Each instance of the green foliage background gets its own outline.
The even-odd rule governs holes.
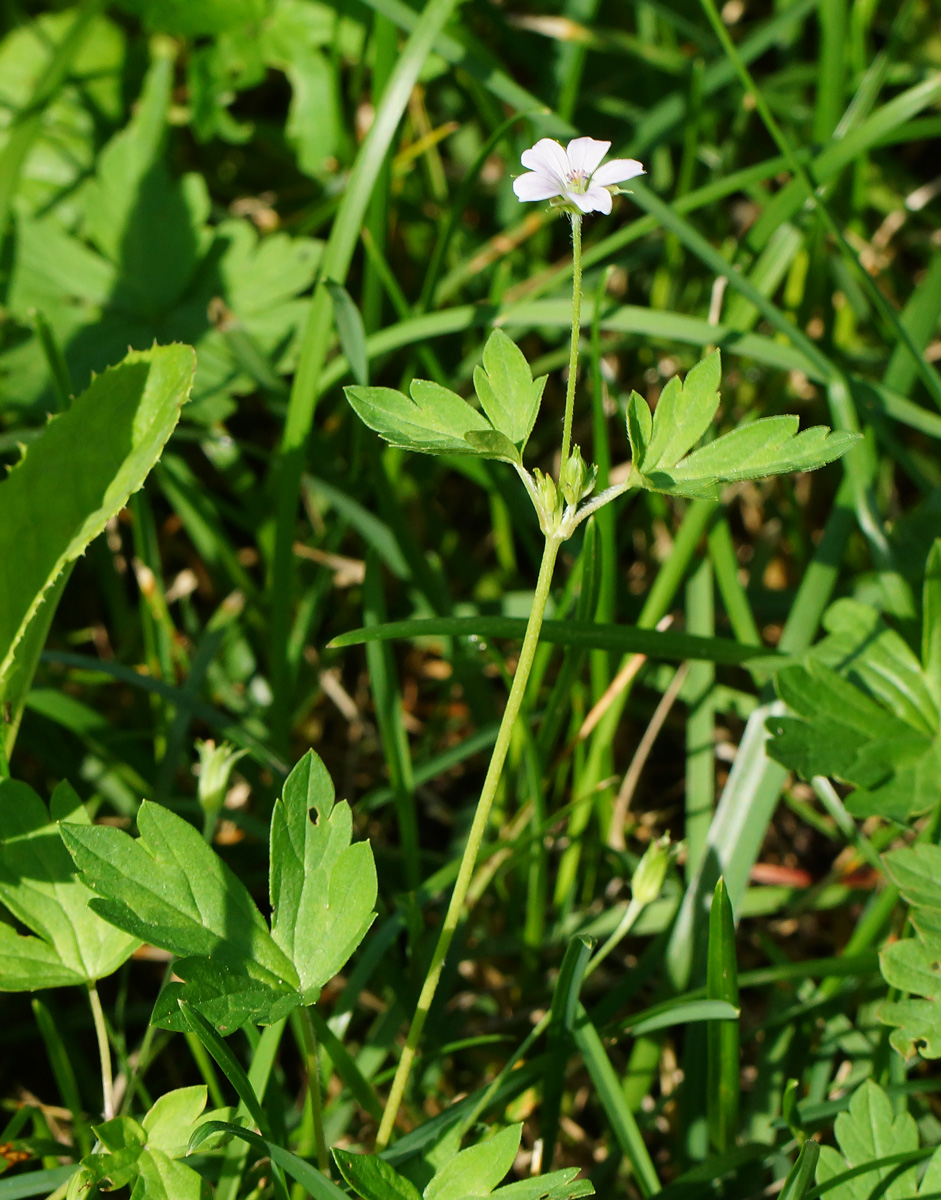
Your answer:
[[[18,636],[26,615],[8,601],[29,577],[50,594],[1,727],[15,781],[0,782],[0,955],[29,941],[58,985],[103,974],[82,952],[64,966],[48,948],[59,934],[24,922],[9,885],[57,814],[76,810],[68,779],[92,816],[134,833],[142,799],[199,827],[196,738],[225,739],[242,748],[221,822],[207,827],[267,939],[268,826],[290,767],[314,747],[376,857],[379,918],[336,983],[314,971],[328,1144],[368,1150],[485,769],[539,567],[540,532],[524,490],[501,463],[455,454],[432,458],[382,444],[346,401],[368,386],[470,398],[513,359],[482,348],[495,325],[523,348],[543,400],[535,427],[514,429],[532,467],[554,471],[568,357],[570,241],[565,219],[512,195],[520,152],[541,136],[602,138],[648,168],[609,217],[585,221],[583,355],[574,435],[606,486],[627,476],[631,429],[715,346],[723,366],[716,435],[761,418],[866,434],[841,461],[814,474],[714,489],[696,475],[603,510],[565,546],[543,641],[458,950],[446,974],[404,1113],[400,1194],[423,1192],[460,1143],[442,1113],[523,1130],[518,1170],[575,1168],[603,1195],[745,1198],[777,1185],[790,1200],[855,1167],[827,1195],[855,1200],[874,1194],[865,1164],[889,1154],[911,1157],[872,1169],[894,1200],[936,1194],[940,1137],[929,1059],[937,1053],[937,842],[941,655],[939,410],[941,39],[933,0],[731,0],[718,13],[711,0],[561,0],[548,7],[434,0],[421,13],[403,0],[90,0],[8,4],[0,10],[0,461],[16,470],[0,486],[0,505],[36,473],[39,491],[83,518],[36,542],[40,508],[0,509],[0,616]],[[258,1195],[281,1185],[256,1162],[278,1145],[278,1170],[315,1156],[313,1118],[304,1098],[305,1031],[243,1030],[225,1044],[265,1099],[256,1139],[217,1145],[241,1093],[178,1011],[173,1035],[147,1028],[165,963],[133,958],[102,984],[120,1079],[146,1064],[110,1144],[143,1194]],[[2,1195],[57,1194],[91,1150],[102,1101],[87,1007],[77,988],[0,997],[1,1141],[30,1154]],[[584,982],[565,955],[574,937],[608,937],[628,907],[627,881],[646,845],[666,831],[686,849],[628,939]],[[106,397],[128,347],[169,372],[158,421],[135,423],[112,491],[103,451],[119,438]],[[195,1173],[155,1134],[154,1100],[167,1091],[193,1124],[211,1101]],[[507,1079],[499,1074],[550,1006],[553,1032]],[[51,870],[35,887],[67,911],[77,893]],[[709,1022],[697,1002],[739,1003],[740,1022]],[[110,928],[109,970],[137,941]],[[720,875],[726,916],[705,912]],[[112,1160],[83,1168],[105,1179]]]

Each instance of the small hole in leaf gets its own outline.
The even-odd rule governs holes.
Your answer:
[[[309,818],[312,824],[315,826],[319,825],[320,816],[319,811],[316,807],[312,807],[309,811]]]

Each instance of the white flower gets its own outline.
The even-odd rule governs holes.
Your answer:
[[[563,202],[586,214],[597,210],[607,215],[612,209],[612,188],[617,191],[616,185],[645,173],[641,162],[629,159],[615,159],[601,166],[601,161],[610,148],[610,141],[598,141],[589,137],[580,137],[569,142],[566,150],[554,139],[544,138],[522,154],[521,163],[529,170],[514,181],[514,192],[521,201],[539,201],[560,198]]]

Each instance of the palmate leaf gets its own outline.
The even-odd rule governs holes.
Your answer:
[[[207,1096],[207,1087],[200,1085],[169,1091],[158,1100],[140,1122],[125,1116],[116,1117],[93,1128],[101,1148],[82,1159],[78,1169],[68,1185],[67,1200],[80,1200],[89,1195],[97,1195],[99,1187],[109,1192],[124,1186],[130,1187],[132,1200],[199,1200],[203,1192],[203,1179],[194,1169],[179,1161],[187,1152],[188,1141],[193,1132],[219,1114],[204,1112]]]
[[[829,1183],[853,1168],[862,1167],[879,1159],[918,1149],[919,1139],[916,1123],[908,1113],[895,1114],[888,1095],[871,1080],[866,1080],[855,1091],[850,1101],[849,1110],[837,1116],[833,1129],[842,1154],[830,1147],[821,1147],[816,1176],[818,1184]],[[917,1170],[914,1166],[900,1170],[897,1163],[890,1163],[836,1184],[826,1194],[833,1200],[867,1200],[876,1195],[888,1200],[913,1200],[917,1193]]]
[[[496,329],[489,337],[483,353],[483,366],[475,368],[474,381],[483,414],[451,390],[427,381],[415,380],[410,386],[410,397],[391,388],[350,386],[345,389],[348,400],[363,422],[393,445],[416,452],[435,454],[477,455],[518,464],[537,415],[546,377],[534,380],[525,357],[505,333]]]
[[[0,839],[0,900],[34,936],[18,934],[10,925],[0,922],[0,991],[33,990],[46,987],[88,984],[112,974],[136,949],[140,941],[108,924],[88,908],[92,894],[79,878],[59,835],[56,820],[88,823],[88,816],[69,784],[59,783],[50,800],[51,815],[37,794],[23,782],[0,780],[0,809],[3,813]]]
[[[665,493],[693,497],[716,496],[722,484],[814,469],[840,457],[859,439],[858,433],[832,432],[822,425],[799,432],[797,416],[774,416],[744,425],[689,453],[712,423],[719,404],[720,354],[716,350],[689,372],[684,383],[677,376],[671,379],[662,391],[652,418],[645,400],[635,391],[629,399],[627,414],[628,433],[632,449],[632,481],[638,486]]]
[[[769,756],[809,780],[816,774],[831,777],[856,787],[846,800],[849,811],[857,816],[879,815],[902,821],[941,802],[941,721],[928,674],[902,638],[873,610],[848,598],[833,605],[823,621],[830,635],[814,649],[803,665],[787,667],[776,675],[776,688],[793,715],[772,718],[767,725],[772,736],[766,748]]]
[[[489,337],[483,351],[483,366],[477,366],[474,371],[474,386],[482,408],[494,427],[522,451],[530,435],[535,422],[547,377],[543,376],[534,381],[528,362],[520,349],[501,329],[495,329]]]
[[[884,1003],[879,1011],[880,1020],[894,1028],[890,1038],[894,1047],[907,1058],[918,1052],[927,1058],[941,1058],[941,906],[941,847],[925,843],[889,852],[884,859],[887,871],[911,907],[910,917],[916,935],[888,944],[880,953],[880,965],[883,976],[890,985],[913,995],[909,998]]]
[[[153,1022],[170,1029],[187,1030],[178,1002],[185,999],[226,1035],[249,1020],[266,1025],[281,1019],[298,1005],[314,1003],[321,988],[346,962],[372,923],[378,884],[369,843],[351,844],[352,820],[347,803],[334,804],[332,784],[319,758],[312,751],[292,770],[272,816],[270,881],[273,916],[271,929],[242,883],[189,823],[161,806],[144,801],[138,817],[139,839],[113,827],[61,825],[61,835],[87,885],[96,893],[90,907],[114,925],[180,956],[174,970],[182,982],[169,983],[158,999]]]
[[[506,1128],[490,1138],[448,1157],[421,1193],[414,1183],[378,1156],[351,1153],[337,1148],[333,1152],[340,1173],[361,1200],[485,1200],[490,1197],[506,1200],[570,1200],[595,1193],[590,1181],[577,1179],[578,1169],[572,1168],[498,1187],[511,1168],[520,1144],[521,1126],[517,1124]]]

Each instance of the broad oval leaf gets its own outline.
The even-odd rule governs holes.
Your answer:
[[[54,610],[54,604],[43,605],[66,569],[142,485],[174,429],[193,383],[196,356],[190,346],[176,345],[129,352],[123,362],[97,377],[66,411],[53,417],[0,486],[0,704],[9,705],[3,738],[8,759],[25,699]]]

